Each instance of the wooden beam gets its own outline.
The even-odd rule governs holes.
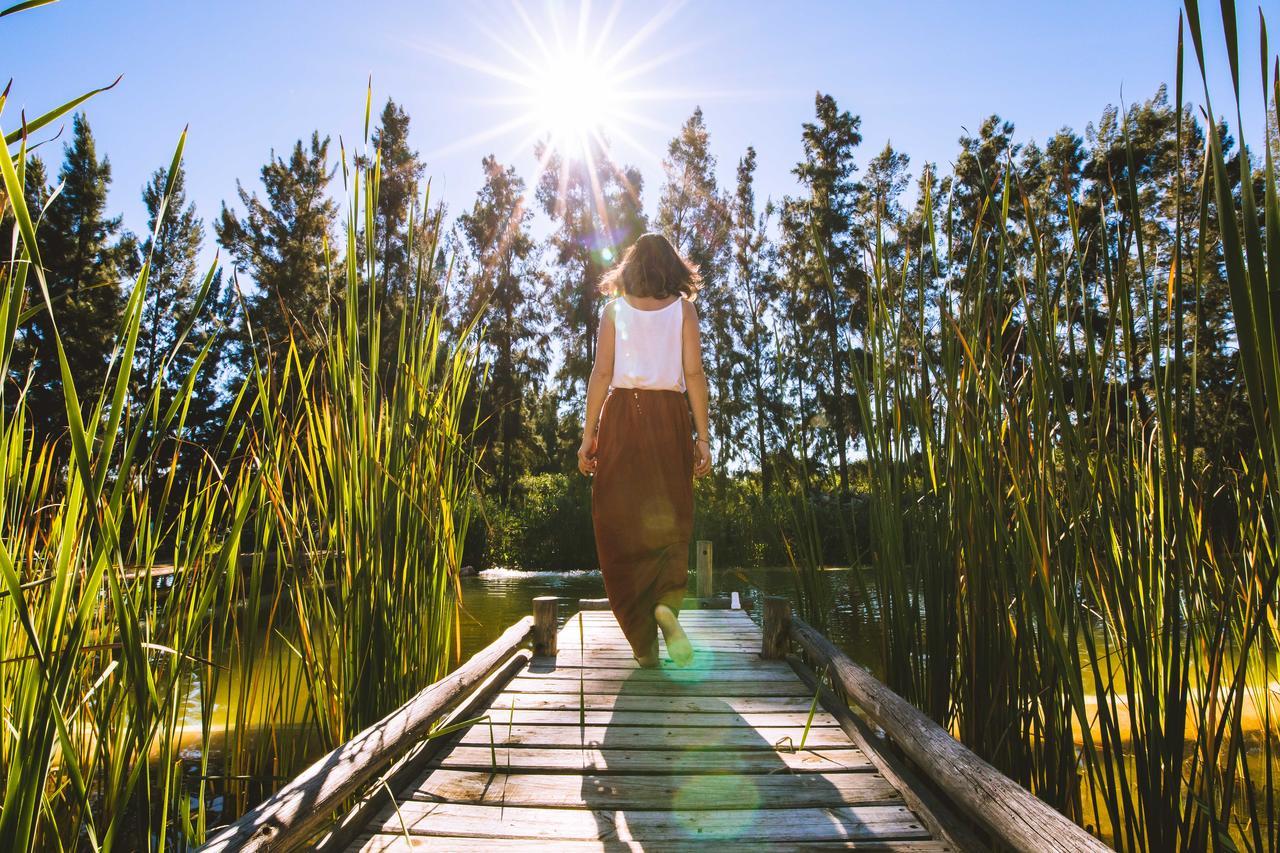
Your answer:
[[[392,802],[403,788],[423,775],[428,765],[438,760],[456,746],[461,734],[455,733],[420,742],[378,779],[372,781],[367,792],[343,818],[325,832],[311,849],[319,853],[334,853],[347,849],[375,815]],[[527,650],[519,650],[495,671],[467,700],[459,705],[440,722],[440,730],[480,716],[508,681],[530,663],[531,653]]]
[[[763,618],[763,636],[760,656],[767,660],[781,660],[786,657],[789,645],[791,620],[791,602],[785,598],[772,596],[765,598]]]
[[[707,540],[698,540],[696,544],[696,597],[700,599],[710,599],[713,595],[713,553],[712,542]]]
[[[557,653],[557,622],[559,597],[554,596],[538,596],[533,599],[532,607],[533,629],[533,655],[538,656],[555,657]]]
[[[330,819],[333,812],[394,760],[429,734],[436,721],[473,690],[530,638],[533,620],[527,616],[506,630],[503,635],[445,678],[425,688],[410,701],[315,762],[272,796],[235,823],[215,831],[201,851],[212,852],[287,850],[304,843]]]
[[[908,806],[924,823],[935,838],[950,844],[956,853],[975,853],[990,849],[990,843],[977,837],[976,831],[957,816],[952,809],[906,766],[903,761],[886,748],[889,744],[873,733],[867,723],[857,716],[829,689],[821,684],[816,674],[793,654],[787,660],[805,684],[818,692],[822,707],[835,718],[842,729],[898,792]]]
[[[844,654],[798,616],[791,621],[791,638],[819,663],[830,665],[830,672],[851,699],[964,814],[972,816],[997,840],[1019,851],[1074,853],[1109,850],[1103,843],[955,740],[950,734]]]

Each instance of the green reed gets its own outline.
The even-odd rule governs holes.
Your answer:
[[[198,455],[183,486],[175,479],[189,403],[205,390],[193,384],[213,343],[206,346],[174,399],[161,398],[161,382],[138,390],[132,370],[148,284],[148,262],[131,286],[104,387],[80,388],[56,340],[66,400],[66,434],[49,445],[31,438],[24,387],[11,388],[0,412],[0,834],[13,849],[165,849],[201,842],[215,819],[231,820],[324,750],[337,745],[446,672],[457,652],[457,579],[473,475],[471,430],[461,406],[477,357],[472,329],[448,339],[432,298],[439,221],[412,223],[419,276],[406,294],[393,347],[382,350],[383,283],[378,281],[372,214],[380,181],[376,152],[344,162],[349,208],[343,261],[333,271],[336,304],[323,348],[304,361],[296,341],[285,342],[281,364],[258,364],[237,390],[219,452]],[[0,365],[7,383],[26,372],[15,360],[23,324],[38,311],[59,317],[43,283],[38,212],[23,202],[28,133],[75,108],[79,98],[6,137],[0,217],[12,255],[0,265]],[[163,562],[174,566],[169,586],[156,582]],[[181,159],[184,133],[170,166],[170,187]],[[284,671],[269,662],[284,649]]]
[[[1199,223],[1184,222],[1179,205],[1174,245],[1183,246],[1185,233],[1210,234],[1209,216],[1217,218],[1259,448],[1224,466],[1238,527],[1226,531],[1209,526],[1210,478],[1194,454],[1195,364],[1184,342],[1188,300],[1164,295],[1197,293],[1215,246],[1193,246],[1159,270],[1138,235],[1148,215],[1133,183],[1134,152],[1127,141],[1130,179],[1113,188],[1135,220],[1122,230],[1115,215],[1086,231],[1076,197],[1060,199],[1070,221],[1070,245],[1055,253],[1038,227],[1042,215],[1010,166],[984,178],[988,196],[969,245],[953,245],[956,212],[926,195],[923,229],[909,236],[905,261],[891,263],[879,240],[873,245],[865,362],[853,365],[871,484],[870,563],[884,635],[881,664],[888,683],[1005,772],[1122,850],[1280,849],[1274,787],[1280,759],[1275,650],[1278,644],[1276,530],[1280,520],[1280,302],[1280,211],[1270,137],[1261,171],[1233,199],[1219,129],[1209,121],[1199,186],[1169,188],[1199,196]],[[1240,71],[1231,4],[1222,7],[1236,92]],[[1104,328],[1072,325],[1100,299],[1110,308]],[[1187,2],[1187,24],[1203,75],[1200,19],[1195,2]],[[1102,281],[1086,281],[1081,258],[1091,251],[1101,256]],[[1271,96],[1265,26],[1261,52],[1264,94]],[[1179,43],[1176,94],[1181,106],[1184,80]],[[1012,199],[1027,213],[1021,224],[1009,218]],[[943,271],[934,258],[961,258]]]

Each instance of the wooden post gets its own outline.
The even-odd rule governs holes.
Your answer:
[[[761,655],[765,660],[779,660],[785,658],[789,647],[789,639],[791,624],[791,603],[787,598],[770,596],[765,598],[763,616],[763,633]]]
[[[541,596],[533,598],[533,618],[534,622],[532,639],[534,655],[554,657],[557,653],[557,606],[560,598],[553,596]]]
[[[698,540],[696,546],[696,597],[700,599],[710,599],[713,595],[713,557],[712,542],[707,540]]]

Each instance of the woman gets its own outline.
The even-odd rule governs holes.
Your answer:
[[[692,532],[693,478],[709,474],[711,463],[708,436],[708,384],[703,371],[697,313],[692,302],[700,285],[700,275],[660,234],[643,234],[599,285],[603,292],[618,295],[603,309],[593,370],[588,384],[584,436],[577,455],[581,473],[592,476],[592,513],[599,561],[611,607],[641,667],[659,667],[657,629],[662,630],[671,659],[682,667],[692,662],[693,650],[677,618],[687,585],[688,551]],[[697,436],[691,435],[690,408]]]

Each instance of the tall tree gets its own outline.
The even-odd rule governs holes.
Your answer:
[[[96,394],[104,383],[123,307],[121,279],[131,268],[132,238],[121,235],[120,217],[107,217],[106,211],[111,172],[109,160],[97,157],[95,140],[83,114],[74,116],[71,141],[64,147],[65,161],[57,177],[62,189],[48,205],[41,228],[41,254],[54,315],[70,370],[81,395]],[[39,436],[48,437],[65,421],[61,372],[54,336],[54,322],[46,311],[37,311],[23,335],[32,357],[32,381],[28,399],[34,428]],[[37,305],[43,297],[36,293],[32,295]]]
[[[777,298],[773,251],[768,239],[768,228],[773,206],[767,203],[763,211],[757,212],[754,185],[757,156],[754,147],[749,147],[737,166],[737,183],[731,206],[730,244],[732,253],[732,288],[735,314],[742,319],[741,343],[746,357],[741,359],[735,377],[733,395],[749,406],[754,453],[760,471],[762,497],[772,492],[774,472],[769,449],[773,428],[781,414],[780,383],[772,368],[778,363],[774,355],[774,335],[770,327],[771,307]]]
[[[856,231],[857,188],[854,149],[861,143],[860,118],[840,109],[832,96],[818,93],[815,98],[815,121],[803,124],[804,159],[792,170],[808,196],[785,201],[781,220],[788,279],[797,292],[794,313],[797,333],[813,343],[814,366],[810,382],[826,415],[820,421],[830,426],[828,434],[836,452],[840,491],[848,492],[848,445],[853,433],[853,406],[846,390],[847,371],[852,352],[851,335],[865,328],[865,272],[858,263],[858,248],[862,241]]]
[[[299,139],[287,159],[274,155],[261,170],[265,201],[248,192],[237,182],[238,195],[247,215],[240,220],[224,205],[215,228],[219,243],[233,256],[236,270],[249,273],[257,289],[246,297],[248,329],[244,330],[264,355],[293,337],[304,355],[317,351],[323,344],[323,330],[335,297],[325,260],[336,217],[336,205],[327,192],[332,171],[327,159],[329,140],[314,132],[307,147]]]
[[[157,169],[141,193],[148,216],[148,234],[141,246],[140,257],[151,262],[136,359],[135,378],[144,394],[153,387],[162,370],[165,359],[192,318],[200,288],[197,266],[204,226],[196,213],[194,204],[187,201],[185,169],[180,165],[175,173],[172,187],[168,187],[168,169]],[[176,362],[165,383],[181,382],[186,373]],[[161,210],[168,191],[168,209]]]
[[[669,144],[663,164],[665,178],[657,213],[657,225],[679,251],[699,269],[704,283],[699,298],[709,352],[709,377],[713,402],[710,427],[724,459],[732,458],[740,444],[742,402],[733,394],[734,370],[742,362],[739,351],[743,325],[728,287],[729,205],[718,189],[715,173],[717,159],[710,153],[709,138],[702,111],[698,106]],[[723,466],[716,481],[723,485]]]
[[[603,143],[593,139],[589,153],[568,156],[539,142],[535,153],[545,165],[535,195],[557,228],[548,239],[553,259],[552,298],[549,303],[558,314],[557,322],[564,330],[564,357],[556,378],[571,406],[581,402],[593,361],[602,302],[596,288],[602,273],[643,233],[646,223],[641,202],[642,178],[638,170],[617,166]]]
[[[410,146],[408,140],[410,118],[400,105],[388,98],[372,136],[373,145],[379,154],[381,178],[375,215],[376,244],[379,248],[378,268],[387,292],[401,298],[409,292],[413,283],[414,271],[411,267],[409,221],[416,198],[417,189],[425,168],[418,155]]]
[[[179,167],[169,188],[167,168],[155,171],[141,194],[148,213],[148,233],[139,250],[140,261],[151,260],[135,365],[135,386],[144,401],[159,382],[158,404],[163,412],[197,365],[201,353],[206,351],[194,386],[198,391],[187,404],[184,426],[186,439],[211,445],[222,422],[224,396],[220,391],[231,322],[236,313],[230,289],[224,285],[221,269],[216,272],[202,296],[207,275],[199,267],[199,253],[203,239],[203,226],[193,203],[187,201],[185,168]],[[168,191],[168,204],[161,208]]]
[[[531,466],[530,414],[545,374],[547,341],[538,298],[540,278],[534,255],[536,245],[527,228],[533,212],[526,206],[526,187],[513,168],[502,166],[492,154],[482,161],[486,180],[471,210],[460,217],[459,224],[469,249],[471,261],[467,310],[468,317],[479,315],[482,340],[489,367],[481,410],[482,427],[479,442],[492,449],[494,484],[499,495],[508,500],[518,472]]]

